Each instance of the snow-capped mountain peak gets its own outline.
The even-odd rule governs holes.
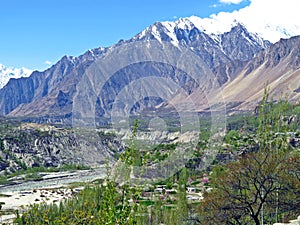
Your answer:
[[[220,41],[220,36],[231,31],[231,29],[235,27],[240,25],[245,28],[245,29],[255,40],[263,45],[263,41],[269,41],[273,43],[277,42],[280,38],[288,38],[295,35],[298,32],[292,32],[295,30],[300,30],[300,27],[292,27],[288,28],[282,27],[278,25],[267,24],[258,24],[255,26],[237,18],[230,16],[226,16],[227,14],[222,15],[213,15],[208,18],[202,18],[195,16],[188,17],[179,19],[175,21],[158,22],[148,27],[144,31],[137,35],[134,39],[143,40],[150,38],[153,38],[159,41],[169,41],[178,47],[179,42],[178,37],[186,36],[187,37],[192,30],[197,29],[198,31],[207,35],[217,42]],[[178,30],[181,33],[178,36]],[[186,41],[189,38],[185,38]]]
[[[7,84],[11,77],[12,78],[17,78],[26,77],[30,76],[33,71],[29,69],[25,68],[24,67],[20,68],[7,67],[2,64],[0,64],[0,89],[4,87]]]
[[[213,43],[223,48],[223,39],[225,34],[231,32],[232,32],[234,29],[238,38],[240,36],[245,39],[250,43],[257,46],[264,48],[268,46],[265,40],[258,33],[250,32],[244,24],[236,20],[220,21],[216,19],[210,18],[203,18],[192,16],[187,18],[181,18],[176,21],[157,22],[150,26],[140,33],[133,38],[133,40],[152,40],[154,39],[160,42],[164,41],[171,42],[174,46],[178,46],[182,44],[186,46],[192,42],[200,38],[201,35],[205,39],[210,38]]]
[[[271,21],[259,21],[255,24],[250,18],[241,16],[238,12],[230,14],[228,13],[220,13],[217,15],[213,14],[208,18],[201,18],[196,16],[192,16],[188,18],[198,29],[203,31],[208,34],[221,34],[230,31],[232,27],[236,26],[238,24],[242,24],[247,30],[249,32],[257,34],[259,37],[272,43],[278,42],[280,38],[289,38],[293,36],[298,35],[300,31],[300,25],[291,25],[287,26],[279,23],[275,23]]]
[[[162,40],[162,33],[167,34],[175,42],[177,38],[176,34],[176,30],[180,30],[188,32],[196,28],[201,32],[205,33],[205,34],[214,36],[223,34],[230,31],[232,27],[236,26],[238,23],[237,21],[233,21],[233,22],[225,26],[219,21],[215,21],[211,19],[207,18],[202,19],[202,18],[194,16],[185,18],[181,18],[176,21],[157,22],[147,28],[136,37],[136,38],[141,40],[146,36],[150,34],[156,39],[160,41]]]

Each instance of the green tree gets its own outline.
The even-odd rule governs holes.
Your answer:
[[[294,151],[289,143],[288,130],[289,132],[289,124],[285,122],[285,117],[290,109],[290,105],[285,101],[274,102],[269,100],[267,89],[263,100],[259,107],[258,114],[258,128],[254,137],[254,141],[258,144],[258,149],[244,152],[242,156],[237,157],[236,161],[230,163],[224,167],[224,171],[215,176],[211,183],[213,188],[212,192],[205,194],[204,200],[199,207],[199,212],[202,217],[201,224],[257,224],[274,223],[280,220],[285,220],[294,218],[300,214],[300,193],[299,166],[300,158],[296,151]]]
[[[250,153],[242,157],[237,161],[227,165],[224,173],[222,173],[213,180],[211,184],[214,188],[212,192],[205,194],[203,203],[200,206],[200,213],[203,217],[206,224],[261,224],[262,219],[266,222],[276,222],[276,216],[280,219],[286,215],[290,218],[298,216],[300,212],[300,184],[299,175],[296,167],[300,160],[299,156],[282,152],[274,155],[272,151],[263,151],[265,152]]]

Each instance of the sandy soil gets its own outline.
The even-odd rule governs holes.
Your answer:
[[[34,204],[39,204],[44,202],[48,204],[53,203],[58,203],[63,200],[71,197],[80,191],[83,187],[73,189],[62,187],[53,187],[49,188],[39,189],[34,189],[26,191],[5,192],[1,192],[0,201],[2,203],[2,207],[1,211],[8,213],[5,215],[1,215],[0,222],[11,222],[15,215],[8,212],[13,212],[13,210],[21,210],[25,207]]]

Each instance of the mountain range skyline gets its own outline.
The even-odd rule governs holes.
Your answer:
[[[262,98],[266,84],[270,85],[270,94],[277,98],[287,93],[290,101],[299,101],[299,56],[300,36],[284,39],[274,44],[261,38],[258,34],[249,32],[243,24],[237,23],[227,32],[217,34],[205,33],[202,28],[187,19],[172,23],[157,22],[128,40],[123,40],[108,48],[101,47],[90,50],[77,57],[65,56],[54,65],[43,72],[35,71],[27,78],[11,80],[4,88],[0,89],[0,114],[10,116],[41,123],[61,123],[82,125],[91,123],[90,118],[94,118],[97,124],[106,124],[115,118],[121,118],[125,115],[153,112],[160,112],[166,115],[175,111],[200,112],[205,113],[215,106],[226,106],[226,110],[217,108],[218,112],[222,111],[224,115],[231,112],[251,112]]]
[[[219,32],[229,31],[232,23],[240,22],[251,32],[256,32],[265,39],[273,43],[282,38],[286,38],[300,34],[296,11],[299,7],[299,2],[295,0],[282,1],[258,0],[238,0],[188,1],[184,3],[177,1],[170,3],[151,3],[145,2],[144,6],[137,5],[135,1],[131,1],[121,4],[116,2],[96,4],[92,2],[82,5],[78,2],[67,4],[68,1],[61,3],[59,8],[55,6],[54,2],[43,1],[43,3],[34,0],[24,3],[18,0],[6,1],[1,9],[0,20],[6,35],[2,35],[0,39],[0,63],[7,67],[24,68],[42,71],[50,67],[65,55],[79,56],[89,49],[111,46],[122,39],[127,40],[156,22],[174,23],[180,19],[188,18],[202,24],[206,24],[205,28],[214,32]],[[22,4],[22,10],[16,6]],[[56,14],[52,20],[52,13]],[[125,27],[122,23],[128,23]]]
[[[221,25],[219,20],[213,19],[204,19],[194,16],[182,18],[172,22],[169,21],[157,22],[149,26],[145,29],[137,34],[132,38],[136,40],[143,40],[143,38],[150,34],[157,40],[161,42],[162,38],[157,33],[157,27],[164,27],[165,31],[165,35],[169,37],[172,43],[176,46],[179,44],[175,33],[177,29],[187,30],[191,30],[195,27],[201,32],[202,32],[219,42],[219,37],[223,34],[229,31],[234,27],[240,24],[244,27],[245,25],[235,20],[233,20],[226,24]],[[37,70],[32,70],[22,67],[23,68],[8,67],[0,63],[0,89],[4,87],[8,82],[10,78],[16,78],[26,77],[30,76],[33,71],[39,71]],[[113,48],[113,46],[118,45],[118,42],[106,48],[99,47],[92,49],[87,50],[86,52],[78,56],[74,56],[64,55],[62,58],[66,56],[71,59],[75,59],[83,55],[87,52],[91,52],[92,55],[94,50],[98,51],[98,49],[104,50],[105,49]],[[265,40],[258,34],[252,33],[254,38],[259,42],[263,42]],[[40,72],[44,71],[50,68],[60,60],[48,66],[45,70],[41,70]],[[127,40],[120,40],[119,43],[121,42],[131,40],[129,39]],[[265,44],[261,43],[262,47]]]

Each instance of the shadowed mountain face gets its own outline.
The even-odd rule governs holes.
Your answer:
[[[282,40],[274,45],[249,32],[239,23],[228,32],[222,34],[210,35],[198,29],[190,22],[185,26],[178,26],[168,27],[163,23],[156,23],[128,41],[121,41],[112,47],[93,49],[78,57],[64,57],[48,70],[41,72],[34,71],[29,78],[11,79],[7,85],[0,90],[0,114],[12,116],[32,118],[38,122],[72,122],[73,118],[110,118],[113,112],[115,117],[132,113],[139,113],[146,110],[165,109],[200,111],[208,107],[210,103],[227,102],[239,102],[237,110],[241,109],[250,110],[261,97],[265,84],[269,83],[274,93],[288,91],[292,100],[299,100],[299,68],[300,58],[299,47],[300,38],[296,37],[286,40]],[[188,101],[193,101],[193,107],[186,106]]]

